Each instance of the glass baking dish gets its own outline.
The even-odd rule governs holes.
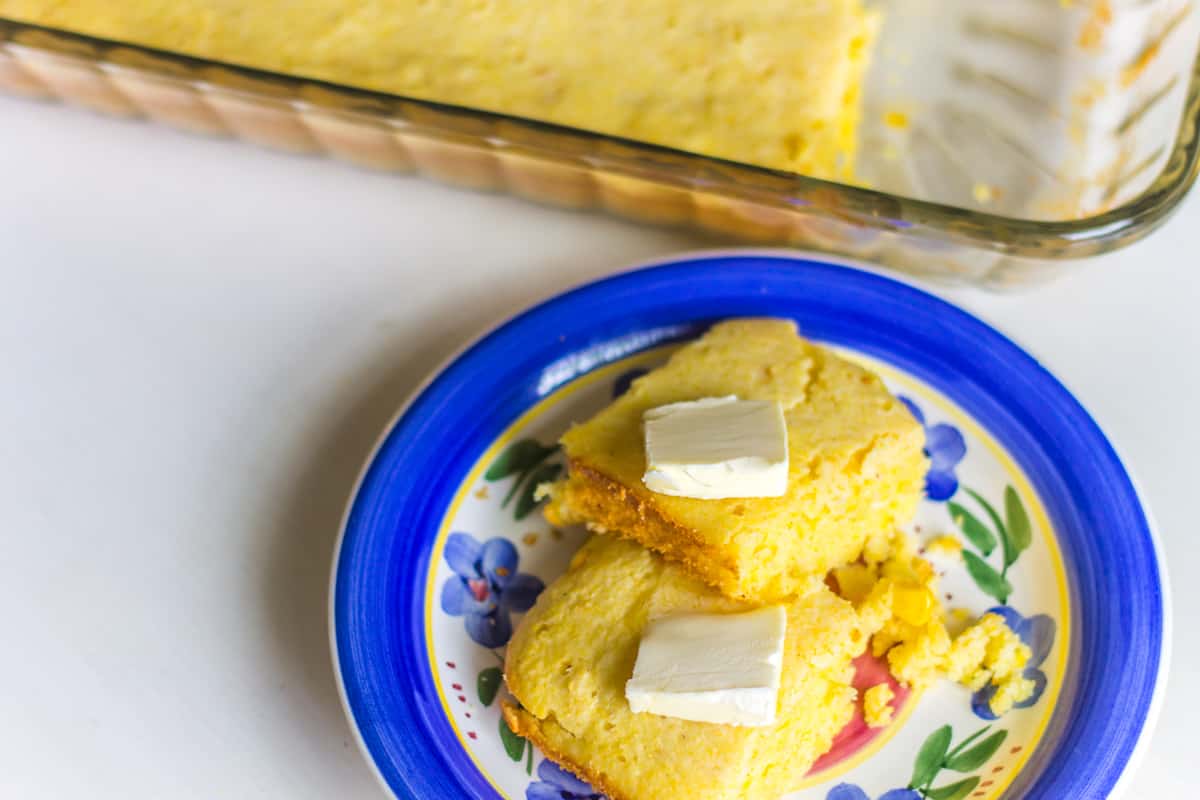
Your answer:
[[[864,87],[856,183],[838,183],[475,109],[455,107],[164,52],[0,18],[0,90],[35,98],[57,98],[107,114],[148,118],[196,133],[230,136],[295,153],[325,153],[364,167],[422,175],[471,189],[507,191],[539,202],[579,209],[599,209],[648,223],[696,226],[726,239],[831,251],[913,272],[998,287],[1021,286],[1045,279],[1087,257],[1127,245],[1155,229],[1179,203],[1197,175],[1200,102],[1200,18],[1189,0],[879,0],[883,23]]]

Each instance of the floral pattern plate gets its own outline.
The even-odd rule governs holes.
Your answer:
[[[1164,574],[1152,528],[1131,481],[1103,434],[1069,393],[1031,358],[986,325],[920,290],[873,273],[795,257],[751,254],[700,256],[631,272],[582,287],[529,310],[479,340],[430,381],[393,423],[370,460],[349,507],[334,567],[331,618],[335,663],[350,720],[382,782],[397,798],[520,798],[524,800],[581,800],[601,796],[507,729],[499,715],[503,650],[515,625],[584,539],[582,530],[551,528],[540,515],[534,487],[564,469],[555,441],[570,423],[589,416],[718,318],[773,315],[796,319],[804,334],[877,371],[924,425],[930,464],[924,500],[910,530],[922,542],[949,536],[961,545],[961,553],[930,550],[952,619],[1001,612],[1034,653],[1025,673],[1037,685],[1035,695],[999,719],[990,712],[987,694],[944,683],[919,695],[895,684],[882,662],[865,655],[856,662],[858,686],[890,680],[896,691],[894,722],[873,730],[857,714],[789,800],[961,800],[965,798],[1104,798],[1118,786],[1159,703],[1168,622]]]

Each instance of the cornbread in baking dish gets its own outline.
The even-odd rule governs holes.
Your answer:
[[[745,611],[751,606],[725,598],[675,565],[633,543],[613,537],[593,536],[574,557],[566,573],[549,586],[520,624],[505,654],[505,681],[520,706],[505,705],[504,716],[512,730],[536,743],[549,757],[585,779],[612,800],[656,800],[674,797],[719,800],[774,800],[795,787],[853,715],[856,700],[852,662],[889,614],[890,591],[884,588],[856,608],[815,579],[789,605],[775,725],[742,728],[632,712],[624,694],[637,657],[640,638],[649,620],[681,613],[719,613]]]
[[[792,595],[813,578],[862,557],[875,562],[886,556],[895,527],[912,517],[923,490],[926,465],[923,428],[873,373],[801,338],[790,320],[742,319],[717,324],[707,334],[677,351],[666,365],[636,380],[627,392],[590,420],[572,428],[561,439],[568,459],[568,477],[547,488],[546,517],[555,525],[585,523],[594,531],[630,538],[678,563],[730,597],[765,603]],[[788,479],[786,493],[780,497],[705,500],[654,493],[642,483],[646,465],[642,420],[645,411],[675,402],[733,395],[746,400],[778,401],[783,407],[788,436]]]
[[[554,0],[543,2],[509,0],[263,0],[0,0],[0,16],[230,63],[556,123],[753,164],[829,178],[848,176],[854,149],[860,86],[877,25],[860,0]]]

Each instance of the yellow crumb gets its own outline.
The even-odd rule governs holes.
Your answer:
[[[1123,88],[1130,88],[1146,69],[1150,63],[1158,54],[1161,48],[1159,43],[1153,43],[1144,49],[1132,63],[1122,71],[1120,81]]]
[[[989,703],[989,707],[993,714],[1002,716],[1012,709],[1016,704],[1029,698],[1033,693],[1036,687],[1035,681],[1019,677],[999,685]]]
[[[1032,652],[1005,623],[1001,616],[988,613],[954,640],[945,660],[946,676],[977,692],[990,684],[997,688],[990,704],[997,715],[1004,713],[1016,703],[1028,698],[1034,690],[1033,682],[1025,679],[1022,674]]]
[[[930,622],[937,607],[938,601],[931,591],[924,585],[906,583],[897,586],[895,590],[893,611],[897,617],[912,626],[923,626]]]
[[[1108,94],[1109,88],[1107,83],[1102,79],[1092,78],[1085,82],[1084,87],[1072,97],[1072,101],[1075,106],[1085,111],[1093,108]]]
[[[868,726],[872,728],[887,726],[892,721],[894,710],[890,702],[894,699],[894,694],[890,686],[886,683],[880,683],[868,689],[864,694],[863,705],[864,718]]]
[[[1106,31],[1113,19],[1112,9],[1109,0],[1096,0],[1092,7],[1092,14],[1084,24],[1079,35],[1078,44],[1082,49],[1095,52],[1099,50],[1103,44],[1104,36]]]
[[[889,110],[883,114],[883,122],[889,127],[901,130],[906,130],[909,126],[909,118],[907,114],[898,110]]]
[[[953,557],[957,557],[961,556],[963,547],[961,541],[956,537],[949,535],[940,535],[926,542],[924,546],[925,552],[931,555]]]

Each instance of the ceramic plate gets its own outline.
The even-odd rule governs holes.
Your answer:
[[[400,799],[491,798],[577,800],[600,797],[506,729],[499,715],[502,656],[513,627],[543,587],[561,573],[584,534],[550,527],[540,515],[532,487],[564,469],[555,441],[571,422],[589,417],[679,346],[723,317],[770,316],[796,319],[803,333],[876,371],[924,424],[930,462],[925,499],[910,529],[920,541],[947,534],[962,540],[965,557],[930,557],[942,575],[945,606],[973,614],[998,608],[1034,652],[1025,674],[1037,684],[1035,696],[998,720],[991,716],[987,694],[944,683],[918,696],[901,691],[895,723],[882,730],[868,729],[857,716],[793,795],[794,800],[947,800],[1005,798],[1103,798],[1118,785],[1156,708],[1166,640],[1165,579],[1150,524],[1130,478],[1102,432],[1060,383],[1014,344],[975,318],[906,284],[869,272],[788,255],[698,256],[627,273],[576,289],[529,310],[480,339],[433,378],[399,415],[368,462],[348,511],[334,567],[331,609],[334,657],[349,718],[381,780]],[[858,682],[868,687],[887,675],[883,665],[865,656],[858,661]]]

